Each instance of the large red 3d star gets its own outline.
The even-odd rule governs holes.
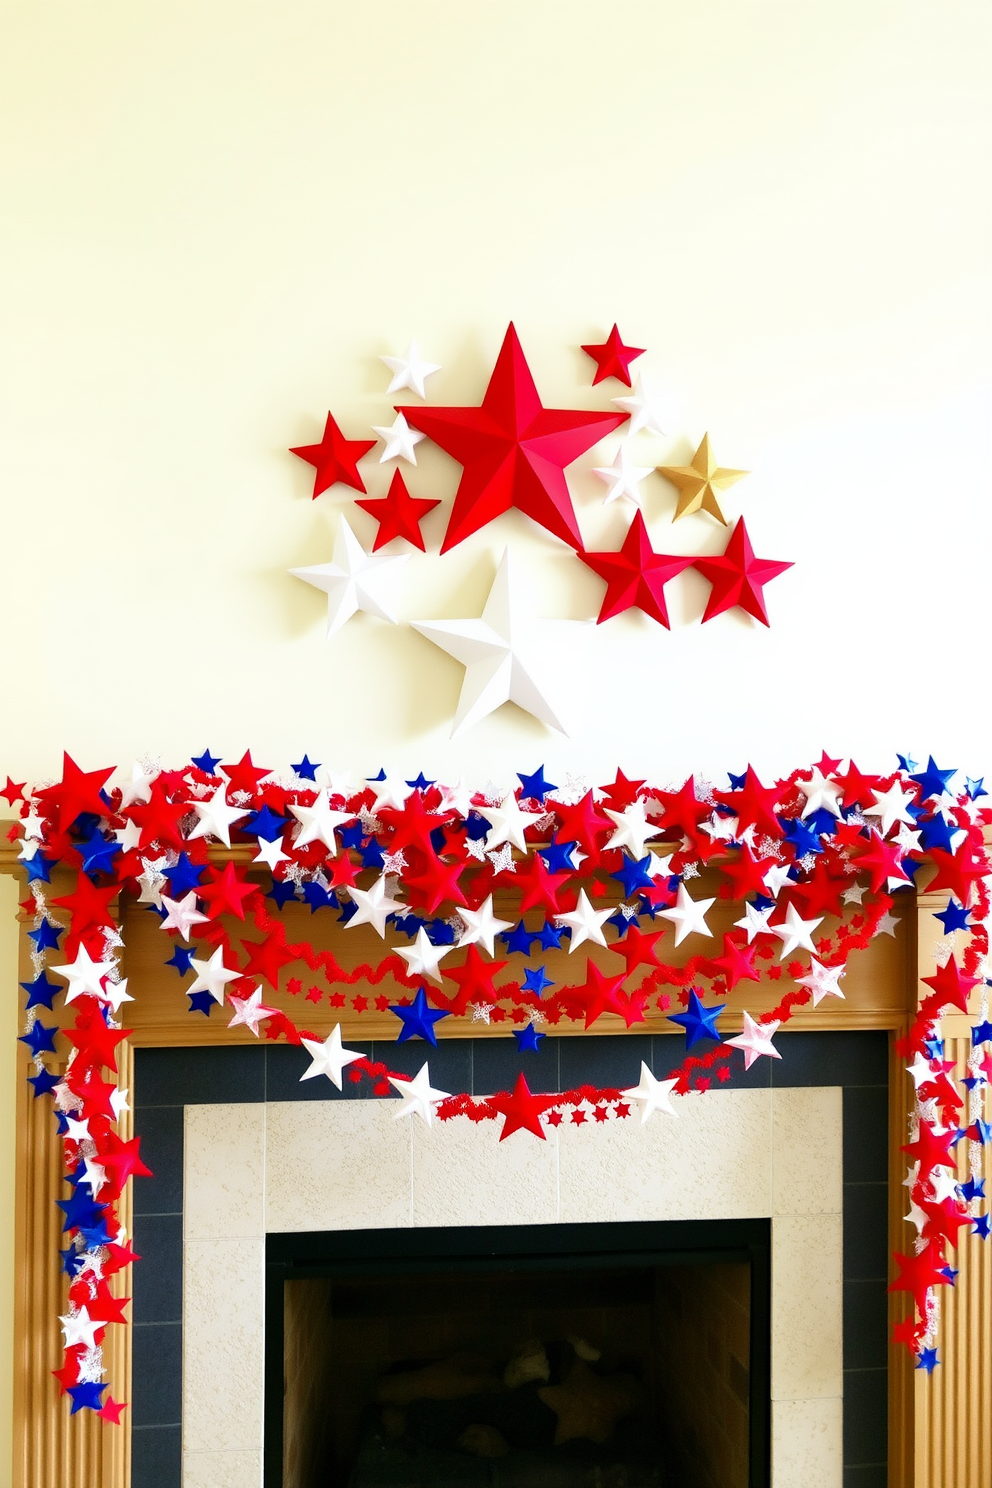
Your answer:
[[[332,415],[328,412],[321,443],[291,448],[291,452],[315,467],[313,499],[333,485],[339,482],[364,493],[367,489],[357,469],[357,461],[375,446],[376,440],[349,440],[345,438]]]
[[[756,559],[742,517],[735,526],[723,555],[695,559],[693,565],[712,585],[711,593],[702,618],[704,622],[727,610],[738,606],[765,625],[769,624],[763,593],[763,586],[792,566],[791,561]]]
[[[501,1093],[490,1097],[489,1103],[505,1117],[499,1140],[503,1141],[517,1130],[527,1130],[542,1140],[546,1140],[540,1119],[541,1115],[554,1104],[556,1097],[533,1095],[524,1076],[521,1072],[518,1077],[512,1093]]]
[[[426,551],[420,523],[427,514],[440,504],[439,500],[411,496],[401,471],[397,469],[393,474],[387,495],[380,498],[356,499],[356,504],[375,518],[379,525],[373,545],[374,552],[394,538],[404,538],[421,551]]]
[[[693,558],[656,553],[653,549],[642,514],[639,509],[635,514],[620,550],[612,552],[579,552],[580,560],[606,581],[607,588],[597,620],[598,624],[630,608],[638,608],[669,629],[669,619],[663,586],[693,563]]]
[[[627,346],[622,342],[616,322],[606,341],[600,344],[583,344],[581,349],[597,363],[597,370],[593,378],[593,386],[612,376],[630,387],[631,383],[629,364],[643,354],[644,349]]]
[[[508,329],[481,406],[446,408],[403,406],[400,410],[412,427],[423,432],[464,467],[441,550],[442,554],[511,508],[516,508],[573,547],[581,548],[582,541],[564,474],[565,467],[626,420],[626,414],[546,409],[542,405],[512,322]]]

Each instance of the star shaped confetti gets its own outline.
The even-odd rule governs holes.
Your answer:
[[[581,539],[564,473],[565,467],[624,422],[624,415],[592,411],[544,409],[514,327],[509,326],[481,407],[402,408],[408,421],[464,467],[441,550],[442,554],[511,508],[519,510],[571,546],[581,547]]]

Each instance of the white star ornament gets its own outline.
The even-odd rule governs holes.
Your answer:
[[[604,506],[624,497],[640,508],[642,499],[640,489],[640,482],[653,472],[653,467],[637,467],[631,463],[628,451],[628,444],[625,442],[620,444],[613,462],[610,467],[595,467],[594,472],[609,488],[604,499]]]
[[[478,808],[479,814],[489,821],[491,830],[487,835],[487,850],[493,850],[506,842],[525,852],[527,848],[524,833],[542,813],[523,812],[515,795],[511,792],[496,806],[483,806]]]
[[[386,891],[386,875],[381,875],[367,891],[353,887],[349,890],[352,901],[358,905],[357,911],[346,923],[346,930],[362,924],[371,924],[381,938],[385,939],[385,924],[389,917],[406,909],[406,905],[401,901],[390,897]]]
[[[218,947],[207,962],[190,957],[190,965],[196,974],[194,983],[186,989],[186,996],[206,990],[216,1002],[223,1005],[225,997],[224,988],[228,983],[239,979],[241,972],[226,968],[223,959],[223,947]]]
[[[512,702],[548,726],[564,734],[566,730],[547,694],[547,678],[555,648],[553,639],[574,630],[578,622],[540,620],[526,614],[521,587],[511,568],[508,550],[504,552],[480,618],[412,622],[413,628],[466,667],[452,730],[452,737],[483,719],[506,702]]]
[[[745,1068],[749,1069],[758,1057],[765,1056],[781,1059],[781,1055],[772,1042],[772,1038],[779,1026],[779,1022],[758,1023],[745,1011],[743,1015],[745,1025],[741,1035],[725,1040],[725,1044],[742,1049],[745,1059]]]
[[[466,927],[458,942],[458,947],[480,943],[484,945],[490,957],[495,957],[495,937],[504,930],[512,928],[513,922],[505,922],[495,917],[492,905],[492,894],[478,910],[473,910],[467,907],[461,907],[456,911]]]
[[[249,811],[229,805],[226,794],[227,782],[222,782],[207,801],[193,802],[193,808],[199,819],[197,824],[189,834],[189,840],[212,835],[222,842],[229,848],[231,844],[230,837],[230,828],[233,823],[248,816]]]
[[[696,901],[692,899],[681,882],[678,887],[676,905],[659,911],[660,916],[671,921],[676,926],[675,945],[679,945],[685,938],[694,933],[712,937],[712,932],[706,922],[706,914],[716,901],[715,897]]]
[[[395,458],[404,460],[416,466],[415,446],[425,438],[424,434],[411,428],[402,412],[398,412],[392,426],[372,426],[374,431],[384,442],[385,448],[379,459],[380,464]]]
[[[632,857],[639,862],[643,859],[646,853],[646,840],[659,834],[660,828],[653,825],[647,820],[643,803],[636,800],[621,813],[606,807],[606,813],[615,824],[615,830],[606,845],[606,849],[627,848]]]
[[[630,395],[616,397],[612,399],[613,403],[629,415],[629,422],[626,428],[627,436],[632,435],[643,429],[662,435],[666,432],[661,421],[662,415],[656,398],[646,377],[642,374],[636,378],[634,387]]]
[[[778,925],[769,925],[768,929],[782,941],[782,947],[780,955],[780,962],[799,948],[814,953],[816,948],[812,940],[812,934],[823,921],[823,917],[807,920],[802,919],[794,905],[790,903],[787,908],[784,922]]]
[[[432,364],[422,360],[416,340],[412,339],[403,356],[381,356],[380,359],[394,375],[386,391],[391,394],[408,388],[422,399],[426,399],[425,379],[441,369],[441,364]]]
[[[316,841],[322,842],[335,855],[338,850],[334,832],[347,822],[354,819],[354,813],[342,812],[332,809],[330,805],[330,791],[326,788],[322,788],[311,805],[305,806],[290,802],[289,809],[301,824],[301,829],[293,844],[297,849]]]
[[[580,945],[587,941],[604,946],[608,946],[602,927],[614,912],[611,908],[604,910],[596,910],[589,900],[584,889],[580,889],[578,901],[574,910],[555,917],[558,924],[567,926],[571,932],[569,947],[569,955]]]
[[[448,1092],[434,1089],[430,1086],[429,1068],[426,1062],[418,1073],[412,1080],[389,1077],[389,1082],[404,1099],[404,1103],[394,1114],[394,1120],[414,1114],[419,1115],[429,1127],[433,1121],[435,1103],[448,1098]]]
[[[342,1072],[345,1066],[364,1056],[359,1052],[342,1047],[340,1024],[336,1024],[330,1035],[323,1041],[302,1038],[302,1043],[310,1055],[312,1062],[307,1071],[300,1077],[301,1082],[325,1074],[338,1089],[342,1090]]]
[[[826,966],[819,962],[815,957],[811,957],[810,971],[806,975],[796,978],[797,984],[811,991],[814,1008],[818,1005],[824,996],[832,995],[844,1000],[844,995],[839,986],[839,979],[845,975],[846,968],[843,964]]]
[[[657,1080],[642,1060],[639,1086],[622,1090],[622,1096],[642,1103],[641,1114],[641,1125],[645,1124],[653,1111],[660,1111],[674,1117],[678,1115],[671,1103],[671,1094],[678,1081],[673,1079],[661,1081]]]
[[[332,559],[329,563],[288,570],[291,574],[326,593],[328,602],[326,637],[330,638],[360,610],[394,624],[398,622],[385,596],[393,589],[397,566],[406,563],[407,555],[370,555],[365,552],[344,516],[340,516],[338,534],[335,540]]]
[[[442,959],[453,947],[449,945],[436,946],[429,940],[424,929],[419,928],[413,947],[397,948],[397,953],[408,965],[408,976],[415,978],[425,976],[439,984],[443,984],[443,978],[439,971],[439,966]]]
[[[277,1010],[262,1004],[262,988],[257,986],[248,998],[235,997],[232,993],[229,999],[229,1006],[234,1012],[228,1026],[232,1028],[239,1025],[248,1026],[255,1037],[259,1037],[259,1022],[274,1014]]]

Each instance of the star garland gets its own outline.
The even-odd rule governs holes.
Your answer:
[[[522,1130],[544,1140],[548,1127],[675,1112],[671,1102],[729,1079],[733,1058],[780,1057],[773,1035],[800,1007],[838,996],[848,956],[896,926],[889,910],[925,863],[937,869],[929,890],[947,892],[942,953],[913,1026],[901,1046],[918,1097],[906,1144],[915,1247],[897,1254],[895,1289],[911,1293],[916,1311],[896,1332],[927,1372],[935,1366],[939,1289],[954,1282],[947,1252],[962,1231],[989,1238],[982,1162],[991,1135],[983,1096],[992,1076],[992,1028],[988,1006],[990,874],[982,830],[992,819],[983,782],[900,757],[899,769],[879,776],[827,757],[766,787],[750,766],[721,789],[690,778],[677,788],[624,777],[592,790],[572,778],[560,789],[538,769],[510,790],[380,776],[361,782],[330,773],[305,756],[284,775],[255,764],[250,753],[225,765],[208,751],[176,770],[136,763],[124,785],[110,786],[112,768],[85,772],[66,754],[61,779],[33,790],[9,779],[2,795],[21,817],[10,833],[28,881],[33,965],[22,1038],[32,1055],[34,1096],[51,1098],[62,1139],[69,1196],[58,1200],[67,1244],[60,1257],[68,1282],[64,1363],[55,1373],[74,1413],[87,1408],[116,1423],[124,1406],[105,1391],[101,1342],[127,1306],[108,1282],[135,1259],[115,1207],[130,1177],[147,1175],[137,1136],[125,1141],[116,1129],[126,1105],[115,1062],[131,993],[120,973],[121,936],[111,906],[118,894],[132,896],[158,917],[194,1016],[230,1011],[230,1025],[305,1047],[313,1062],[303,1078],[370,1080],[375,1095],[400,1095],[397,1116],[501,1122],[500,1140]],[[568,1020],[590,1030],[611,1015],[631,1027],[660,1012],[685,1031],[686,1057],[664,1082],[643,1066],[637,1085],[535,1094],[522,1070],[513,1089],[482,1096],[433,1089],[427,1060],[414,1080],[342,1046],[339,1025],[326,1040],[300,1026],[291,1009],[304,990],[297,964],[314,976],[304,1001],[395,1016],[397,1039],[433,1046],[451,1016],[507,1025],[524,1063],[549,1028]],[[336,917],[344,929],[367,924],[383,941],[382,958],[345,970],[332,951],[289,939],[282,909],[290,901]],[[742,982],[778,981],[787,974],[794,986],[732,1039],[718,1027],[726,996]],[[966,1012],[977,988],[979,1008],[965,1077],[944,1056],[939,1019],[946,1008]],[[544,951],[598,945],[617,958],[613,970],[581,955],[573,978],[556,985],[539,962]],[[715,901],[693,887],[702,865],[720,876],[717,894],[743,910],[717,947],[706,919]],[[61,1031],[42,1020],[59,995],[75,1008],[64,1065],[49,1066]],[[49,900],[47,887],[56,866],[76,872],[74,891]],[[682,962],[662,958],[664,936],[694,945]],[[968,1142],[970,1178],[956,1183],[954,1148]],[[514,894],[518,919],[498,919],[493,895]]]

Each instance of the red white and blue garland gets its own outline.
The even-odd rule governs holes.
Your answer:
[[[115,1054],[133,995],[120,974],[121,935],[111,906],[121,892],[159,916],[194,1016],[230,1010],[230,1024],[306,1046],[313,1062],[303,1078],[370,1080],[376,1095],[402,1095],[401,1115],[501,1122],[501,1139],[523,1128],[542,1140],[549,1125],[612,1121],[672,1110],[671,1099],[726,1081],[732,1058],[781,1057],[772,1039],[796,1008],[838,995],[848,955],[895,927],[889,910],[926,863],[937,871],[928,890],[948,892],[941,956],[902,1052],[916,1087],[916,1109],[905,1150],[915,1244],[898,1254],[894,1289],[912,1294],[916,1313],[895,1330],[926,1371],[935,1367],[938,1292],[956,1276],[947,1256],[962,1231],[989,1238],[982,1160],[991,1135],[983,1098],[992,1076],[992,1027],[988,1011],[990,865],[983,843],[983,782],[901,757],[898,770],[879,776],[826,757],[767,788],[750,767],[720,788],[693,780],[665,788],[623,776],[592,790],[572,778],[560,789],[537,770],[506,791],[380,776],[363,783],[335,776],[305,757],[282,776],[254,763],[249,752],[230,765],[205,753],[175,771],[137,763],[123,786],[110,786],[113,768],[83,772],[67,754],[61,779],[33,790],[9,780],[2,794],[22,818],[11,832],[27,877],[35,978],[24,984],[35,1097],[51,1098],[63,1143],[69,1196],[62,1199],[68,1291],[60,1383],[72,1404],[117,1422],[124,1406],[105,1391],[102,1345],[107,1327],[127,1321],[108,1280],[135,1260],[115,1207],[130,1177],[145,1175],[138,1134],[125,1142],[116,1131],[128,1094],[118,1088]],[[533,1094],[522,1071],[513,1090],[482,1096],[433,1090],[427,1062],[413,1080],[342,1047],[339,1026],[323,1041],[293,1013],[304,1004],[396,1015],[398,1039],[436,1044],[438,1023],[454,1015],[506,1025],[523,1059],[562,1020],[598,1029],[609,1014],[632,1027],[657,1010],[685,1029],[687,1056],[668,1081],[632,1069],[630,1087]],[[370,924],[384,941],[381,960],[345,971],[332,952],[289,939],[281,910],[290,901],[336,917],[344,928]],[[727,993],[743,981],[778,981],[787,973],[794,987],[733,1039],[717,1028]],[[718,948],[704,945],[711,899],[690,892],[702,864],[720,874],[719,895],[743,911]],[[555,986],[540,963],[543,949],[600,945],[618,958],[614,972],[588,958],[573,982]],[[939,1020],[947,1008],[965,1013],[979,999],[966,1076],[944,1059]],[[492,896],[503,890],[519,895],[519,919],[499,921]],[[76,1009],[65,1032],[43,1021],[58,996]],[[680,965],[663,959],[661,941],[703,944]],[[72,893],[48,898],[54,868],[76,871]],[[955,1146],[968,1143],[969,1179],[957,1183]],[[72,1046],[60,1062],[58,1038]]]

